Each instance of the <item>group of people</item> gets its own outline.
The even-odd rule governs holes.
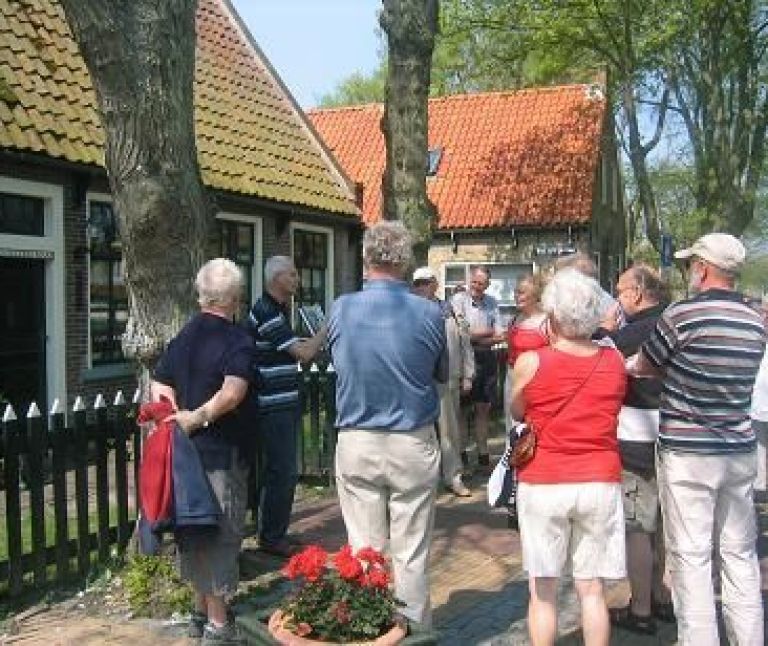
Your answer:
[[[517,509],[524,565],[530,579],[529,630],[534,645],[555,643],[557,578],[571,573],[581,602],[585,643],[607,645],[611,620],[639,632],[653,633],[653,614],[668,616],[673,612],[660,584],[654,597],[654,571],[668,570],[680,643],[701,646],[718,643],[712,575],[713,551],[719,564],[724,613],[729,633],[738,644],[763,644],[763,622],[752,490],[757,469],[750,402],[767,335],[763,318],[734,287],[745,253],[739,241],[724,234],[710,234],[677,255],[689,262],[692,297],[667,307],[665,286],[653,269],[638,264],[621,275],[611,300],[596,281],[588,258],[577,256],[562,264],[545,283],[533,275],[517,282],[519,314],[509,330],[501,327],[497,302],[489,295],[490,273],[481,267],[472,272],[468,288],[446,303],[436,298],[436,274],[424,267],[411,274],[412,239],[401,223],[386,221],[368,228],[363,238],[364,288],[336,299],[325,326],[310,339],[300,339],[291,329],[288,307],[299,282],[290,258],[272,257],[265,266],[266,293],[252,308],[245,326],[233,322],[242,293],[242,275],[231,261],[216,258],[202,267],[196,281],[201,310],[172,341],[155,369],[152,396],[167,395],[178,409],[173,418],[194,440],[223,513],[220,531],[186,543],[180,550],[181,572],[196,588],[196,610],[189,629],[207,644],[238,643],[225,600],[237,586],[237,559],[245,513],[247,469],[256,435],[264,458],[259,538],[262,550],[283,557],[297,549],[287,531],[296,480],[296,428],[299,416],[297,362],[310,360],[326,343],[337,375],[335,477],[342,514],[352,548],[385,549],[392,559],[395,591],[406,619],[431,624],[428,564],[439,480],[459,496],[470,495],[461,473],[467,468],[466,408],[472,407],[479,468],[492,467],[487,443],[490,405],[496,392],[497,359],[490,347],[507,339],[510,358],[508,404],[510,416],[527,424],[537,437],[534,458],[518,468]],[[602,581],[628,575],[633,589],[630,606],[608,613]],[[659,503],[663,520],[663,541],[657,538]]]
[[[655,618],[676,619],[679,645],[719,645],[713,579],[718,570],[725,626],[730,643],[756,645],[764,644],[764,625],[753,493],[758,473],[765,471],[765,457],[757,459],[755,426],[751,419],[752,394],[759,401],[760,379],[765,370],[766,314],[736,290],[736,279],[746,257],[743,245],[733,236],[713,232],[676,254],[687,265],[690,297],[669,305],[667,288],[655,270],[642,264],[628,268],[618,279],[612,308],[593,276],[588,257],[566,259],[542,291],[541,308],[546,316],[546,345],[518,356],[511,373],[510,407],[513,418],[524,421],[537,435],[535,457],[518,469],[517,505],[524,565],[530,579],[529,628],[533,644],[551,644],[555,640],[557,579],[565,573],[573,576],[580,603],[586,644],[608,644],[611,622],[639,634],[655,634]],[[627,577],[632,593],[627,607],[607,609],[602,581]],[[669,575],[672,603],[662,581],[665,570]]]

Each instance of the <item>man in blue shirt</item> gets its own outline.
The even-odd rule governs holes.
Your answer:
[[[384,221],[366,230],[363,243],[366,282],[363,291],[338,298],[329,317],[328,340],[337,376],[337,420],[339,432],[336,454],[336,479],[341,507],[350,543],[355,550],[368,546],[383,550],[388,544],[393,563],[395,596],[406,604],[402,611],[407,618],[429,625],[431,617],[427,574],[440,455],[434,427],[440,412],[435,380],[445,383],[448,371],[444,320],[438,304],[411,294],[403,278],[412,259],[412,239],[401,223]]]
[[[325,327],[310,339],[299,339],[291,328],[288,306],[299,285],[298,275],[293,260],[284,256],[273,256],[265,263],[265,277],[266,289],[262,297],[252,306],[246,326],[254,339],[254,387],[250,396],[250,406],[258,411],[258,438],[261,455],[264,461],[260,497],[260,550],[281,557],[290,556],[296,549],[287,534],[298,475],[296,459],[298,422],[301,414],[298,387],[298,362],[311,362],[325,339]]]

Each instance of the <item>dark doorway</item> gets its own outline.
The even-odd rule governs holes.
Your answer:
[[[45,261],[37,259],[11,258],[0,258],[0,293],[2,297],[0,304],[0,399],[13,405],[17,416],[22,417],[32,401],[36,401],[42,410],[46,407],[46,361],[45,286]]]

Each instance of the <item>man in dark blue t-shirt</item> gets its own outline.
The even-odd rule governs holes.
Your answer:
[[[298,274],[292,260],[284,256],[275,256],[268,259],[265,265],[266,292],[251,308],[247,327],[254,340],[254,387],[249,404],[258,411],[258,433],[259,447],[264,463],[259,504],[260,510],[260,549],[275,556],[288,557],[297,549],[287,535],[298,472],[296,462],[298,422],[300,415],[298,384],[298,363],[312,361],[325,339],[326,331],[324,326],[313,338],[301,339],[295,335],[290,325],[288,306],[299,285]]]

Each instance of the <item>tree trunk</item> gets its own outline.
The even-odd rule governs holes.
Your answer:
[[[71,29],[83,55],[95,90],[105,136],[105,161],[122,239],[130,315],[123,343],[126,354],[138,360],[145,369],[152,366],[166,344],[194,310],[193,277],[204,259],[207,231],[212,222],[211,211],[202,187],[195,146],[193,114],[193,88],[196,42],[196,0],[129,0],[61,0]]]
[[[384,113],[382,123],[386,146],[386,167],[382,185],[384,218],[402,221],[414,237],[414,252],[418,265],[426,263],[436,212],[427,196],[426,187],[428,119],[428,97],[431,69],[431,60],[438,23],[438,0],[383,0],[380,23],[388,38],[388,72]]]

